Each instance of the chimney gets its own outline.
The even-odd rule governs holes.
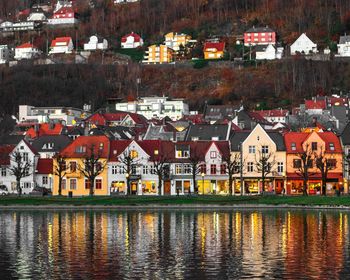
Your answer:
[[[174,130],[173,133],[173,141],[176,142],[177,140],[176,130]]]

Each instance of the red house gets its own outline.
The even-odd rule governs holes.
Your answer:
[[[268,27],[254,27],[253,25],[253,27],[247,30],[244,34],[244,44],[245,46],[256,45],[266,45],[270,44],[275,45],[276,43],[276,32],[270,28]]]

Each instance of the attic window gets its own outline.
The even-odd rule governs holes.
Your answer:
[[[331,151],[334,151],[335,149],[334,143],[330,142],[332,143],[329,143],[329,147]]]
[[[158,155],[159,153],[159,151],[158,150],[154,150],[154,155]]]
[[[294,152],[296,149],[296,144],[297,143],[293,142],[291,144],[291,148]]]
[[[102,150],[103,150],[104,146],[104,144],[102,143],[99,144],[99,149]]]
[[[86,151],[86,146],[80,146],[76,147],[76,153],[85,153]]]

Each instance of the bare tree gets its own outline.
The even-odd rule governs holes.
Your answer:
[[[126,174],[127,186],[127,195],[131,194],[130,178],[130,174],[131,176],[133,170],[133,166],[136,166],[138,163],[138,161],[136,157],[132,154],[130,150],[126,150],[119,158],[119,160],[122,164],[123,173]]]
[[[9,169],[11,175],[15,176],[16,180],[16,186],[17,194],[20,196],[22,193],[22,189],[20,185],[21,179],[27,177],[31,174],[30,171],[32,164],[30,161],[25,159],[23,153],[22,153],[17,150],[15,151],[14,151],[10,157],[12,163]]]
[[[78,170],[88,179],[89,183],[89,195],[92,196],[94,195],[94,185],[96,177],[102,173],[106,165],[106,161],[104,162],[101,161],[101,157],[103,149],[98,148],[98,150],[96,149],[94,144],[93,144],[88,147],[88,148],[85,154],[83,162],[83,166],[77,166]]]
[[[297,156],[296,162],[293,163],[295,168],[297,169],[296,174],[298,174],[303,180],[303,195],[307,196],[307,190],[309,177],[313,174],[310,172],[310,168],[311,170],[313,166],[313,154],[309,144],[306,144],[303,148],[302,152],[298,153]]]
[[[274,155],[272,152],[265,151],[263,146],[258,152],[258,157],[256,157],[255,164],[257,170],[261,175],[263,190],[264,192],[265,190],[265,185],[266,177],[271,173],[273,168],[276,163]]]
[[[169,155],[159,154],[152,157],[151,156],[151,161],[153,166],[154,172],[158,177],[158,194],[161,195],[162,193],[162,187],[164,178],[167,174],[170,171],[165,168],[168,166],[169,162]]]
[[[328,172],[336,168],[336,160],[326,155],[324,151],[321,149],[320,153],[314,153],[314,157],[316,168],[320,171],[322,180],[322,188],[321,193],[322,195],[326,195],[326,184],[328,177]]]
[[[62,180],[66,175],[68,173],[68,169],[67,165],[66,158],[59,154],[56,156],[56,160],[57,164],[55,165],[54,166],[53,175],[58,176],[58,195],[61,196],[62,192]]]
[[[222,157],[222,161],[225,165],[225,171],[229,178],[228,177],[229,187],[229,192],[231,196],[233,193],[232,189],[233,179],[233,175],[241,173],[240,172],[240,168],[243,168],[243,166],[241,166],[241,158],[240,154],[237,153],[232,156],[229,152],[227,155],[223,155]]]
[[[198,193],[198,188],[196,180],[196,176],[200,174],[201,170],[201,166],[202,162],[199,152],[198,153],[197,149],[193,148],[194,149],[191,149],[189,158],[188,158],[191,170],[192,179],[193,183],[194,193]],[[189,189],[189,193],[191,193],[190,191]]]

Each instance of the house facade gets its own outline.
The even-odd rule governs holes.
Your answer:
[[[286,161],[286,154],[283,136],[277,132],[266,131],[259,123],[252,131],[247,131],[235,132],[231,139],[231,154],[232,158],[241,159],[243,164],[242,175],[243,180],[241,185],[241,176],[240,172],[234,174],[235,184],[235,194],[240,194],[242,189],[244,194],[260,194],[266,192],[278,194],[282,192],[285,187]],[[265,184],[263,187],[262,176],[262,170],[265,170]],[[262,165],[264,161],[266,164]]]
[[[144,43],[142,37],[136,33],[132,32],[131,33],[126,35],[121,38],[121,47],[125,49],[133,49],[137,48],[142,47]]]
[[[32,44],[28,42],[16,47],[15,50],[15,54],[14,58],[18,60],[25,59],[31,59],[38,55],[40,55],[41,51],[40,53],[39,49]]]
[[[225,49],[225,43],[223,42],[206,42],[204,45],[203,51],[204,55],[204,59],[219,59],[223,58]]]
[[[315,161],[315,156],[322,154],[330,166],[327,178],[327,194],[334,194],[334,189],[339,189],[343,184],[343,157],[341,144],[339,138],[332,132],[319,132],[313,131],[311,132],[289,132],[284,135],[287,157],[287,164],[286,168],[287,172],[287,176],[286,193],[291,195],[298,194],[302,194],[303,190],[303,180],[306,179],[308,187],[307,191],[309,195],[321,194],[322,179],[321,172],[316,166]],[[302,154],[310,154],[310,168],[306,177],[302,175]]]
[[[52,41],[51,44],[49,54],[68,54],[73,52],[74,48],[73,42],[71,37],[58,37]]]
[[[165,34],[165,39],[164,43],[168,48],[172,49],[176,52],[178,52],[180,50],[180,46],[186,47],[186,46],[190,41],[192,38],[191,36],[186,34],[173,32],[172,32]]]
[[[0,45],[0,64],[4,64],[8,62],[10,58],[11,51],[7,45]]]
[[[173,50],[165,45],[151,45],[146,52],[144,58],[143,63],[150,64],[156,64],[169,63],[173,61],[174,57],[174,50]]]
[[[295,55],[298,53],[307,55],[309,54],[316,53],[318,52],[317,48],[317,44],[311,41],[311,39],[304,33],[300,35],[300,36],[290,47],[291,55]]]
[[[246,31],[244,34],[244,45],[247,46],[262,45],[266,45],[270,44],[275,45],[276,43],[276,32],[270,28],[268,27],[256,27],[254,26]]]
[[[54,12],[53,16],[48,20],[48,25],[73,25],[77,23],[78,23],[77,15],[72,6],[64,6],[58,10]]]
[[[84,45],[84,50],[87,51],[103,50],[107,50],[108,48],[108,42],[107,40],[96,35],[94,35],[89,38],[89,42],[85,44]]]
[[[343,35],[345,36],[340,36],[339,40],[339,44],[337,45],[338,51],[338,55],[336,56],[343,57],[350,57],[350,36],[348,35]]]

